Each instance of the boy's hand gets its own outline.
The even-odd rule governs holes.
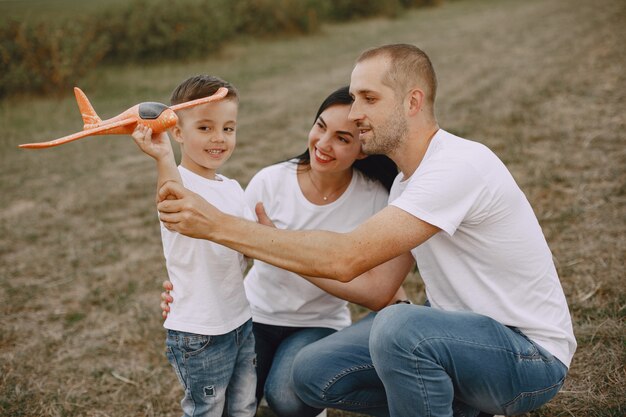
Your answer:
[[[164,291],[161,294],[161,301],[160,306],[162,311],[162,315],[163,319],[166,319],[170,310],[169,304],[173,302],[173,299],[169,292],[174,288],[172,284],[168,279],[162,283]]]
[[[163,132],[154,137],[152,135],[152,129],[142,124],[138,124],[132,134],[134,141],[143,152],[157,160],[160,160],[174,153],[169,138],[165,132]]]

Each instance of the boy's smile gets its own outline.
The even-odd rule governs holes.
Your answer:
[[[219,102],[210,103],[179,112],[179,123],[173,130],[175,140],[180,143],[182,152],[181,165],[195,173],[209,179],[214,179],[217,170],[229,159],[236,145],[236,121],[238,110],[238,103],[234,100],[227,99]]]

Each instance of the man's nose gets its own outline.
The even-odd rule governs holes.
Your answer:
[[[358,121],[364,118],[359,106],[354,101],[351,106],[350,111],[348,117],[349,120],[354,121]]]

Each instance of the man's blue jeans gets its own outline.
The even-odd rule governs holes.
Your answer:
[[[256,405],[254,391],[256,380],[254,341],[252,330],[252,320],[248,321],[236,329],[223,335],[209,336],[170,330],[167,331],[166,354],[176,373],[185,393],[181,404],[185,417],[219,417],[226,415],[233,417],[251,417],[255,415]]]
[[[296,394],[293,386],[292,375],[293,362],[298,352],[303,348],[335,332],[333,329],[317,327],[307,328],[270,325],[254,322],[253,327],[256,342],[257,364],[257,387],[256,394],[258,403],[264,395],[271,410],[279,417],[289,417],[296,416],[300,417],[315,416],[322,410],[306,405]]]
[[[563,384],[567,369],[563,364],[516,329],[509,328],[485,316],[463,312],[447,312],[428,307],[409,305],[394,305],[386,308],[376,315],[372,314],[350,327],[340,331],[302,350],[294,362],[294,381],[298,395],[308,404],[321,408],[338,408],[376,416],[423,417],[476,416],[480,411],[496,414],[511,415],[524,413],[542,406],[555,395]]]

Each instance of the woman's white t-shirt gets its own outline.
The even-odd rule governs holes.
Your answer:
[[[443,230],[412,251],[425,284],[428,299],[433,307],[451,311],[471,311],[488,316],[505,325],[517,327],[568,367],[576,347],[569,310],[554,264],[551,253],[536,217],[528,201],[503,163],[484,145],[457,137],[440,129],[433,139],[419,167],[409,179],[402,181],[402,173],[397,177],[391,190],[389,201],[393,205]]]
[[[245,195],[247,202],[252,211],[258,202],[262,202],[269,217],[278,229],[301,230],[323,230],[348,233],[387,205],[388,194],[385,188],[378,182],[371,181],[358,171],[354,169],[351,183],[341,197],[332,203],[322,206],[311,203],[303,194],[297,181],[297,163],[289,161],[264,168],[255,175],[246,188]],[[326,327],[338,330],[349,325],[351,320],[347,302],[329,294],[295,274],[260,261],[255,261],[245,280],[246,293],[251,306],[254,321],[265,324],[296,327]]]
[[[173,286],[171,294],[175,301],[170,306],[170,311],[163,327],[168,329],[206,335],[217,335],[224,334],[237,328],[252,317],[243,284],[243,274],[246,266],[243,255],[224,246],[202,239],[195,239],[166,229],[161,222],[161,235],[168,274]],[[254,217],[245,202],[243,190],[237,181],[218,175],[218,180],[209,180],[179,166],[179,170],[185,187],[201,196],[221,211],[236,216],[250,219]]]

